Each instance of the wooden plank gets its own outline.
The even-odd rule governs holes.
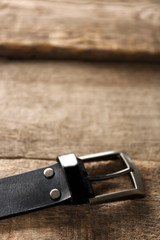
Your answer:
[[[1,0],[0,5],[0,56],[20,58],[47,58],[70,59],[108,60],[131,60],[160,61],[160,2],[156,0],[152,0],[130,1],[126,0],[114,1],[105,0],[101,1],[96,0],[90,1],[83,1],[79,0],[75,1],[25,0],[18,1],[16,0]]]
[[[87,239],[91,240],[93,239],[97,240],[99,239],[103,240],[108,239],[113,240],[118,239],[122,240],[137,239],[141,240],[148,239],[156,240],[159,239],[160,233],[159,223],[160,213],[160,198],[159,193],[160,189],[159,180],[159,172],[160,170],[158,162],[150,161],[145,161],[138,159],[139,160],[134,160],[142,174],[146,190],[146,197],[142,199],[137,199],[119,202],[95,205],[79,205],[57,206],[9,219],[1,220],[0,229],[0,234],[1,240],[11,239],[15,240],[22,239],[55,239],[59,240],[68,239]],[[10,160],[4,159],[0,161],[1,166],[0,171],[0,178],[8,175],[22,172],[50,164],[50,161],[34,160],[26,161],[26,159],[16,160]],[[123,187],[125,187],[125,183],[123,183]]]
[[[1,61],[0,68],[0,158],[15,158],[22,157],[24,158],[53,159],[59,154],[74,152],[80,156],[97,152],[112,150],[123,150],[136,159],[160,161],[160,120],[160,100],[159,96],[160,90],[160,71],[159,64],[121,64],[99,63],[61,62],[13,62]]]
[[[145,198],[92,206],[87,205],[65,206],[59,206],[8,219],[2,220],[0,226],[0,240],[10,239],[16,240],[21,239],[86,239],[93,240],[118,239],[122,240],[137,239],[157,240],[160,235],[159,223],[160,209],[159,189],[160,153],[160,100],[159,96],[160,88],[160,69],[159,64],[132,64],[76,62],[58,62],[54,61],[46,62],[18,62],[0,61],[0,68],[0,178],[51,164],[59,154],[74,152],[79,156],[99,152],[111,150],[124,150],[130,155],[139,169],[145,184],[146,194]],[[118,186],[126,187],[126,181],[123,177],[115,182],[113,180],[101,184],[100,189],[106,187],[112,190]],[[95,166],[89,164],[88,168],[95,171]]]

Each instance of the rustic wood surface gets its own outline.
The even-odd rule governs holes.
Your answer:
[[[154,0],[129,1],[129,0],[112,1],[106,0],[100,1],[96,0],[88,1],[77,0],[66,1],[62,0],[56,1],[44,0],[23,0],[19,1],[15,0],[0,0],[0,56],[31,58],[43,57],[50,58],[60,58],[100,60],[108,59],[129,60],[160,61],[160,1]]]
[[[131,156],[141,173],[145,185],[146,193],[146,198],[92,206],[88,205],[64,206],[58,206],[0,221],[0,240],[11,239],[15,240],[22,239],[40,239],[44,240],[55,239],[68,239],[113,240],[117,239],[124,240],[136,239],[143,240],[156,240],[160,239],[160,132],[160,66],[156,64],[127,64],[105,63],[55,62],[16,62],[0,61],[0,177],[6,176],[45,166],[55,161],[56,155],[70,152],[74,152],[79,156],[109,150],[124,150]],[[120,185],[125,188],[126,182],[117,179]],[[91,165],[87,169],[95,167]]]

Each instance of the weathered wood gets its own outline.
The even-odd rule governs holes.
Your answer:
[[[58,154],[72,152],[82,155],[110,150],[123,150],[136,159],[160,161],[160,147],[159,143],[160,137],[159,131],[160,127],[160,69],[159,65],[137,64],[81,63],[67,62],[42,62],[38,63],[30,62],[15,62],[8,63],[4,61],[0,65],[0,152],[0,156],[6,158],[14,158],[18,157],[29,158],[55,158]]]
[[[147,240],[155,240],[159,239],[160,233],[159,223],[160,219],[160,203],[159,194],[160,190],[159,179],[159,163],[151,161],[142,161],[138,158],[135,162],[142,174],[146,190],[146,197],[143,199],[138,199],[112,203],[96,205],[85,205],[75,206],[71,205],[65,206],[57,206],[9,219],[1,220],[0,225],[0,234],[1,240],[11,239],[15,240],[22,239],[55,239],[59,240],[68,239],[88,239],[103,240],[108,239],[113,240],[117,239],[128,240],[132,239]],[[49,164],[51,162],[34,160],[26,161],[25,159],[17,160],[5,160],[0,160],[1,167],[0,170],[0,177],[3,177],[12,174],[18,173]],[[124,182],[122,187],[125,187]]]
[[[106,0],[100,1],[95,0],[91,1],[59,1],[25,0],[21,1],[13,0],[1,0],[0,5],[0,56],[18,57],[27,58],[55,58],[62,59],[67,58],[74,59],[107,60],[105,59],[132,60],[155,61],[160,60],[160,2],[156,0],[130,1],[110,1]]]
[[[57,155],[69,152],[74,152],[79,156],[109,150],[124,150],[130,155],[139,169],[144,181],[146,192],[146,198],[92,206],[87,205],[73,206],[59,206],[0,221],[0,239],[4,240],[9,239],[71,239],[108,240],[117,239],[124,240],[137,239],[142,240],[146,239],[158,240],[160,235],[159,223],[160,217],[160,188],[159,181],[160,165],[160,120],[160,68],[158,64],[130,64],[63,62],[14,62],[0,61],[0,68],[0,177],[8,176],[47,165],[54,161]],[[107,182],[110,191],[119,186],[125,187],[127,183],[121,178]],[[87,166],[95,171],[94,165]]]

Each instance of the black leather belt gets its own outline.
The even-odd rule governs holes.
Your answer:
[[[21,174],[0,179],[0,218],[3,218],[16,215],[34,210],[59,204],[70,204],[92,203],[90,204],[98,203],[102,203],[116,200],[127,199],[137,196],[141,197],[144,196],[144,188],[138,171],[130,158],[124,152],[117,152],[108,152],[84,156],[77,158],[73,153],[60,156],[57,157],[57,163],[44,168],[39,169]],[[129,173],[133,184],[133,189],[128,189],[128,190],[95,196],[92,186],[92,181],[97,181],[120,176]],[[122,159],[125,165],[124,169],[114,173],[98,176],[88,176],[87,172],[82,162],[113,160],[117,160],[118,159]]]

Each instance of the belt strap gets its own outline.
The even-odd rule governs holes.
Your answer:
[[[47,168],[53,169],[55,173],[54,176],[55,177],[47,178],[44,175],[45,168],[43,168],[21,174],[0,179],[0,216],[1,218],[18,214],[26,212],[33,210],[50,206],[62,203],[71,199],[71,194],[66,179],[65,175],[59,163],[50,166]],[[58,200],[54,200],[50,197],[50,193],[52,189],[59,189],[61,195]]]
[[[135,196],[144,196],[144,188],[139,174],[133,163],[128,156],[120,152],[109,152],[105,153],[97,154],[77,158],[73,153],[60,156],[57,157],[57,163],[44,168],[39,169],[21,174],[0,179],[0,218],[8,217],[51,206],[59,204],[73,204],[105,202],[120,199],[129,198]],[[102,180],[122,175],[131,172],[131,176],[133,180],[134,188],[117,193],[95,196],[91,183],[93,181]],[[119,156],[125,156],[124,160],[128,168],[112,174],[107,174],[103,176],[89,177],[85,168],[82,162],[89,161],[107,160],[111,159],[115,160]],[[132,165],[130,169],[130,164]]]

